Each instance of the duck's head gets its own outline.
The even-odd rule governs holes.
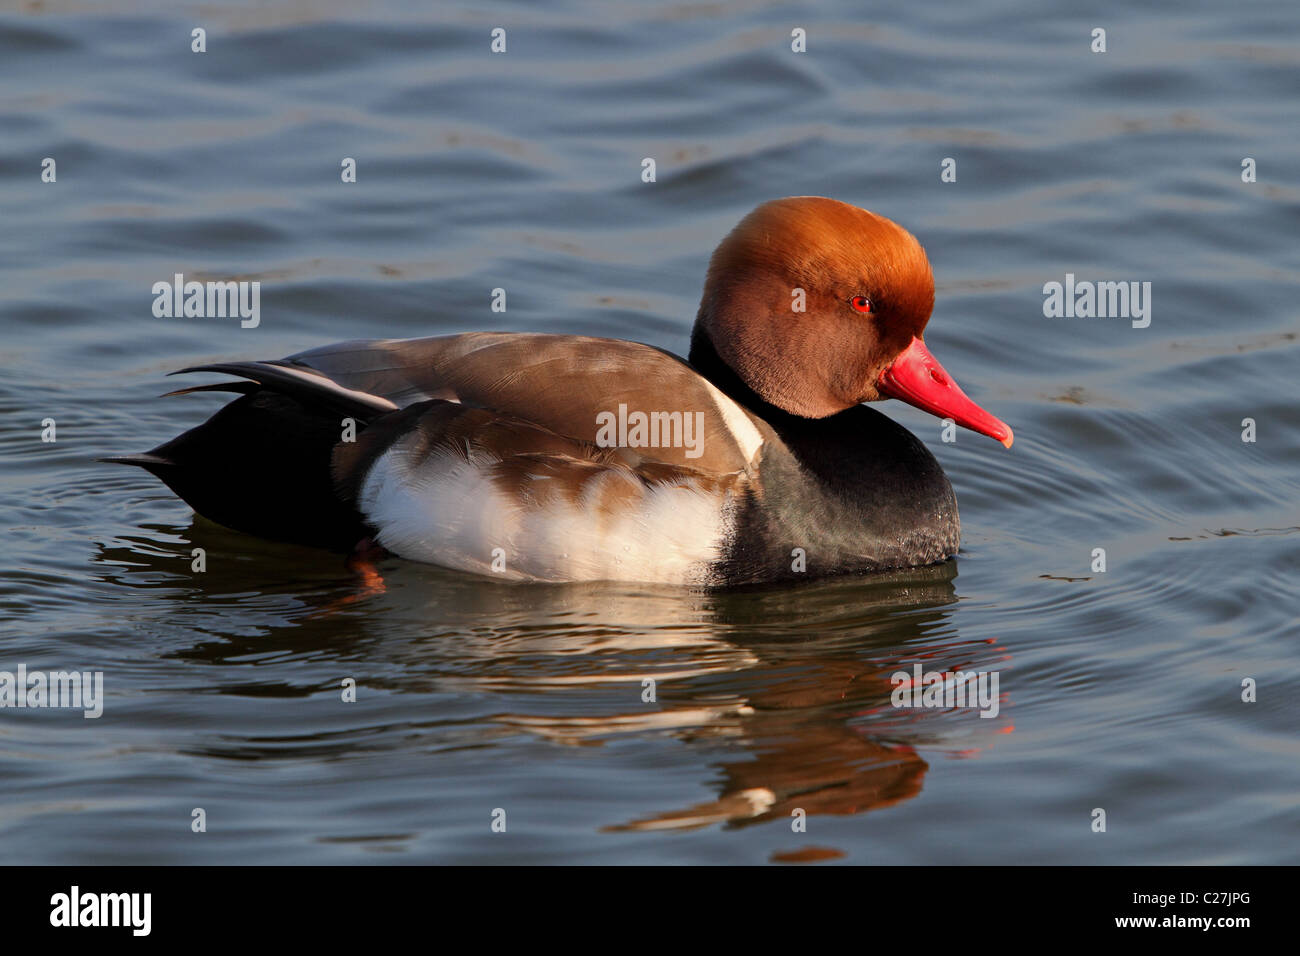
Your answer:
[[[926,253],[914,236],[887,218],[839,201],[820,197],[793,197],[766,202],[745,217],[720,244],[711,261],[695,333],[705,335],[720,359],[760,398],[793,415],[821,419],[865,402],[896,398],[1011,446],[1012,429],[970,400],[926,348],[921,337],[934,305],[934,281]]]

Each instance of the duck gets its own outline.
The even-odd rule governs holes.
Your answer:
[[[960,547],[960,521],[953,487],[935,457],[916,436],[869,404],[897,399],[1012,447],[1012,429],[970,399],[929,351],[922,337],[934,307],[934,279],[926,251],[910,232],[884,216],[836,199],[801,195],[764,202],[742,219],[712,253],[686,359],[648,344],[618,339],[549,333],[479,331],[423,338],[354,340],[310,349],[278,360],[216,362],[170,373],[221,373],[225,380],[166,393],[229,392],[238,395],[200,425],[143,454],[104,459],[147,469],[203,517],[241,533],[348,553],[378,553],[507,581],[556,583],[615,581],[726,588],[919,567],[948,561]]]

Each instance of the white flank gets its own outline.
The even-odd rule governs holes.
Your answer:
[[[488,476],[496,460],[486,455],[465,459],[443,452],[412,462],[400,443],[378,458],[364,480],[358,504],[385,548],[404,558],[513,581],[568,582],[603,580],[687,584],[707,584],[710,563],[718,559],[727,524],[727,501],[690,487],[666,485],[643,487],[638,480],[614,469],[589,481],[582,500],[576,505],[560,496],[541,504],[505,494]],[[639,490],[626,509],[610,515],[593,506],[604,482],[628,482]]]

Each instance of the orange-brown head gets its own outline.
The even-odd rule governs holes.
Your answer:
[[[794,415],[820,419],[861,403],[895,397],[1010,444],[1011,429],[970,401],[925,348],[921,337],[934,305],[934,281],[926,253],[915,237],[889,219],[840,201],[821,197],[793,197],[766,202],[745,217],[721,243],[712,257],[697,323],[721,359],[762,399]]]

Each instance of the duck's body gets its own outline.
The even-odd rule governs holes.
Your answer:
[[[930,564],[956,553],[960,526],[952,488],[932,455],[905,429],[853,399],[876,386],[928,408],[910,389],[948,390],[979,412],[950,382],[916,384],[921,371],[939,381],[943,374],[900,316],[900,348],[826,355],[828,367],[851,359],[853,375],[799,367],[835,342],[789,344],[797,376],[772,367],[771,328],[744,342],[756,325],[709,304],[710,293],[726,296],[727,252],[755,238],[741,226],[716,254],[688,361],[647,345],[612,339],[520,333],[472,333],[424,339],[357,341],[311,350],[282,360],[202,366],[246,380],[217,387],[245,393],[203,425],[144,455],[118,459],[148,467],[201,513],[240,531],[344,549],[367,537],[403,558],[519,581],[623,580],[718,586]],[[830,200],[802,199],[767,204],[814,202],[872,215]],[[746,322],[740,336],[729,323]]]

